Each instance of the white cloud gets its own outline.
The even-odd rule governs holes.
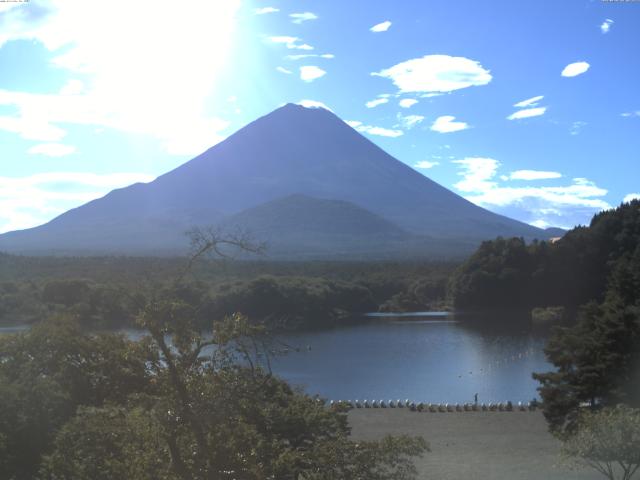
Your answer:
[[[388,98],[383,97],[366,102],[365,106],[368,108],[373,108],[379,105],[384,104],[389,102]]]
[[[42,173],[24,177],[0,177],[0,233],[37,226],[72,208],[101,197],[113,189],[122,187],[138,182],[147,182],[152,181],[154,177],[146,174],[136,173],[118,173],[103,175],[98,175],[90,173],[66,172],[56,172],[54,173]]]
[[[624,197],[623,202],[627,203],[637,199],[640,200],[640,193],[632,193],[628,194]]]
[[[473,86],[486,85],[491,81],[492,77],[488,70],[484,69],[479,62],[462,57],[454,57],[446,55],[428,55],[421,58],[411,59],[379,72],[372,73],[372,75],[391,79],[401,92],[448,92]]]
[[[498,183],[499,178],[511,178],[504,176],[498,177],[499,162],[495,159],[471,157],[452,162],[459,165],[462,179],[454,185],[469,201],[498,213],[541,227],[554,226],[570,228],[578,224],[586,224],[594,213],[611,207],[603,198],[608,192],[586,178],[574,178],[570,184],[559,186],[531,186],[517,187],[505,186]],[[531,175],[523,174],[519,176],[531,177]]]
[[[327,59],[331,59],[335,58],[335,55],[331,54],[296,54],[294,55],[287,55],[285,58],[289,60],[296,60],[314,57]]]
[[[50,123],[52,121],[56,121],[46,117],[47,112],[35,110],[36,114],[26,116],[22,114],[16,117],[4,116],[0,116],[0,130],[18,134],[22,139],[49,142],[55,142],[59,141],[66,136],[66,131]],[[11,93],[0,90],[0,105],[16,105],[20,109],[23,104],[15,100],[11,101],[7,97],[3,103],[3,93]],[[24,97],[20,97],[23,101],[32,97],[28,94]]]
[[[479,157],[470,157],[460,160],[454,160],[453,163],[462,165],[463,171],[458,174],[464,178],[453,186],[463,192],[484,192],[495,188],[498,185],[492,181],[500,164],[497,160],[489,158]]]
[[[414,166],[415,168],[422,169],[429,169],[434,167],[440,164],[439,162],[435,161],[436,162],[428,161],[418,161]]]
[[[267,39],[273,43],[280,44],[291,45],[301,40],[297,37],[289,36],[271,36]],[[289,48],[293,48],[295,47],[291,47]]]
[[[406,98],[399,101],[399,106],[403,108],[409,108],[414,105],[418,103],[418,100],[411,98]]]
[[[2,27],[0,30],[0,48],[8,41],[21,39],[30,40],[37,38],[39,30],[49,21],[53,10],[50,6],[43,5],[45,4],[32,2],[28,9],[24,9],[24,5],[16,5],[22,2],[2,2],[0,5],[0,11]]]
[[[56,157],[60,157],[72,154],[77,150],[75,146],[57,143],[44,143],[42,144],[35,145],[27,150],[27,153],[32,154],[39,154],[47,156]]]
[[[288,16],[292,19],[292,22],[296,24],[300,24],[306,21],[315,20],[319,17],[318,16],[311,12],[305,12],[301,13],[293,13]]]
[[[77,79],[71,79],[60,89],[60,95],[77,95],[81,94],[85,92],[85,86],[83,82]]]
[[[233,52],[233,39],[240,2],[236,0],[221,2],[194,0],[190,7],[177,9],[170,3],[141,0],[127,5],[126,15],[108,3],[95,3],[78,0],[50,2],[44,8],[40,2],[32,2],[28,7],[8,10],[11,15],[4,17],[0,45],[20,38],[38,41],[55,56],[50,63],[70,74],[82,74],[85,80],[81,89],[79,83],[69,83],[57,94],[35,94],[6,90],[0,91],[0,104],[14,106],[17,113],[2,118],[0,128],[15,132],[23,137],[49,142],[59,142],[65,132],[59,124],[85,124],[153,137],[168,152],[182,155],[198,153],[221,140],[228,122],[218,118],[207,100],[219,87],[219,81]],[[162,99],[162,108],[158,110],[158,99]]]
[[[329,111],[334,111],[322,102],[308,99],[302,99],[304,100],[300,100],[297,104],[303,106],[307,108],[323,108]]]
[[[622,117],[640,117],[640,110],[637,111],[627,112],[621,114]]]
[[[392,22],[388,21],[384,21],[371,27],[369,31],[377,33],[380,32],[384,32],[388,30],[392,23]]]
[[[580,185],[589,185],[593,183],[589,179],[582,177],[575,177],[577,178],[573,178],[573,182]]]
[[[464,130],[469,128],[469,125],[467,123],[459,121],[455,121],[455,116],[440,116],[435,120],[430,128],[433,132],[434,131],[441,133],[449,133]]]
[[[566,77],[574,77],[584,73],[590,68],[590,64],[586,62],[583,61],[572,63],[566,66],[561,72],[561,76]]]
[[[361,126],[356,129],[373,135],[396,138],[395,137],[403,136],[403,132],[399,130],[389,129],[381,127],[371,126]]]
[[[587,122],[581,121],[576,121],[572,123],[570,130],[570,134],[576,136],[574,135],[578,135],[581,131],[583,127],[587,125]]]
[[[511,172],[508,178],[512,180],[533,180],[554,179],[562,177],[561,173],[549,171],[527,170],[520,170]]]
[[[367,133],[373,135],[396,138],[395,137],[403,136],[403,132],[401,130],[389,129],[374,126],[366,125],[359,121],[352,120],[350,121],[345,121],[348,125],[360,132]]]
[[[310,82],[322,77],[327,72],[316,66],[301,66],[300,69],[300,78],[306,82]]]
[[[547,107],[536,107],[534,108],[530,108],[517,111],[513,113],[506,118],[509,120],[513,120],[527,118],[544,115],[546,111]]]
[[[278,8],[270,7],[264,7],[260,8],[256,8],[253,12],[257,15],[261,15],[271,13],[276,13],[280,11]]]
[[[527,99],[519,102],[513,105],[513,106],[518,108],[531,107],[537,106],[540,100],[541,100],[545,97],[541,95],[542,96],[538,96]]]
[[[615,22],[611,19],[605,19],[601,25],[600,24],[600,29],[603,34],[604,34],[608,33],[611,27],[611,25]]]
[[[279,67],[276,67],[276,70],[281,73],[286,74],[292,74],[293,72],[281,66],[277,66]]]
[[[398,113],[397,117],[403,127],[407,129],[411,129],[412,128],[423,121],[425,117],[420,115],[408,115],[404,116]]]
[[[272,36],[267,38],[270,42],[278,44],[284,44],[288,49],[307,50],[313,50],[313,47],[305,43],[301,43],[302,41],[300,38],[291,36]]]

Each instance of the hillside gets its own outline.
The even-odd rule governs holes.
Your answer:
[[[506,308],[527,310],[534,307],[563,306],[572,310],[590,301],[602,302],[609,291],[615,291],[624,303],[633,304],[640,298],[640,221],[640,201],[634,200],[615,209],[602,212],[594,216],[588,227],[575,227],[554,243],[538,242],[527,245],[518,238],[507,239],[501,238],[483,243],[480,247],[465,263],[460,266],[452,278],[450,292],[453,303],[457,309],[466,310]]]

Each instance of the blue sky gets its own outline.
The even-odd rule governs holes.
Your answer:
[[[0,3],[0,232],[38,225],[73,207],[135,181],[149,181],[193,157],[251,121],[287,102],[326,106],[388,152],[420,172],[479,205],[535,225],[570,227],[588,222],[593,213],[640,195],[640,2],[587,0],[486,1],[468,0],[434,1],[209,1],[161,2],[142,0],[120,7],[112,2],[73,0],[44,2],[33,0],[27,3]]]

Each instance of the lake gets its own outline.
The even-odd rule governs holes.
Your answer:
[[[470,328],[458,322],[430,317],[412,317],[382,318],[363,325],[348,326],[329,330],[279,335],[281,341],[300,349],[273,360],[273,369],[277,374],[295,384],[303,386],[308,393],[317,394],[329,399],[373,400],[407,398],[417,402],[446,403],[472,402],[477,392],[479,402],[529,401],[537,396],[537,384],[531,377],[532,372],[548,371],[553,367],[546,361],[543,350],[547,338],[526,329],[501,330]]]
[[[308,393],[330,399],[372,400],[409,399],[416,402],[445,403],[473,402],[475,392],[480,403],[513,401],[527,402],[537,396],[537,384],[531,377],[531,373],[551,370],[552,366],[546,362],[543,351],[547,337],[524,327],[505,330],[484,326],[472,328],[466,323],[457,322],[438,312],[397,316],[375,314],[368,322],[331,329],[277,335],[278,340],[291,347],[288,354],[272,359],[272,366],[275,373],[294,384],[303,387]],[[26,327],[0,327],[0,333],[11,333]],[[125,329],[126,334],[132,338],[139,338],[144,332]]]

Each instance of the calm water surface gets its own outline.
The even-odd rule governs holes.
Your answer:
[[[537,383],[531,377],[532,372],[552,369],[543,355],[544,337],[523,331],[491,332],[468,328],[459,323],[443,320],[405,320],[400,318],[396,321],[376,321],[368,324],[321,331],[280,335],[281,340],[300,349],[273,361],[274,371],[282,377],[305,388],[307,392],[331,399],[411,399],[415,401],[460,403],[473,401],[474,394],[478,393],[479,402],[528,401],[537,396]]]
[[[479,402],[528,401],[538,396],[536,389],[538,385],[531,377],[532,372],[548,371],[553,368],[546,362],[543,352],[546,337],[524,329],[507,331],[484,328],[470,328],[436,312],[429,312],[424,315],[415,314],[393,317],[377,318],[367,323],[325,330],[277,335],[279,340],[292,347],[287,355],[279,356],[271,361],[275,373],[311,394],[317,394],[328,399],[375,400],[404,399],[435,403],[456,403],[471,402],[476,392]],[[21,331],[28,327],[0,327],[0,334]],[[124,330],[130,338],[136,339],[145,334],[141,331]]]

